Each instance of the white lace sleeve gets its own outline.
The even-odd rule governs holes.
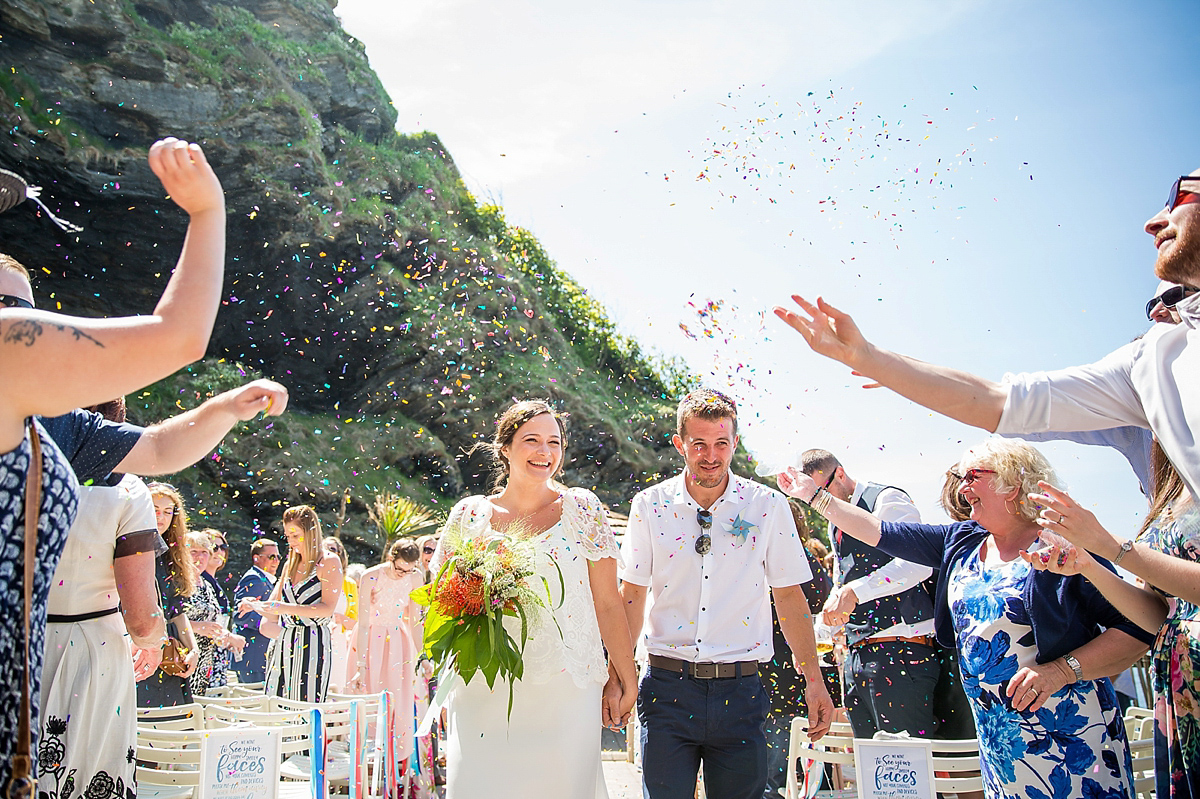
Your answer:
[[[459,501],[451,510],[445,522],[438,532],[439,540],[429,566],[431,575],[436,576],[440,570],[446,559],[447,548],[451,548],[461,535],[468,534],[466,527],[477,521],[479,502],[483,498],[479,496],[472,496]]]
[[[578,534],[578,540],[586,557],[590,560],[609,558],[620,560],[619,548],[602,503],[592,492],[581,488],[571,488],[564,497],[564,514],[568,515],[567,521]]]

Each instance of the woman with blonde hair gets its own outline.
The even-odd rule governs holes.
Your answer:
[[[252,610],[264,616],[260,630],[274,639],[266,672],[266,692],[287,699],[311,702],[323,702],[328,691],[332,665],[332,618],[342,593],[342,565],[337,555],[324,549],[321,525],[315,510],[307,505],[288,507],[283,516],[284,533],[289,547],[289,554],[270,598],[265,601],[244,598],[238,608],[239,615]]]
[[[219,661],[221,651],[240,650],[245,638],[232,634],[221,620],[222,608],[215,581],[206,580],[208,566],[215,554],[215,546],[209,530],[188,532],[183,538],[184,544],[198,574],[196,590],[187,604],[186,612],[198,642],[199,656],[198,666],[189,679],[189,687],[193,696],[206,696],[210,688],[225,684],[225,671],[228,661],[223,664]]]
[[[1039,507],[1027,497],[1039,486],[1058,483],[1053,470],[1041,453],[1025,442],[994,438],[965,451],[955,470],[958,490],[971,512],[968,520],[947,526],[887,522],[835,497],[797,469],[778,476],[781,489],[811,506],[841,531],[894,556],[938,569],[935,608],[936,635],[943,646],[957,647],[965,691],[971,702],[978,732],[985,793],[988,799],[1041,796],[1134,796],[1132,766],[1115,691],[1109,679],[1137,660],[1153,639],[1153,633],[1126,618],[1085,579],[1033,570],[1021,556],[1039,540]]]
[[[156,575],[168,636],[177,640],[185,650],[184,665],[182,672],[165,663],[170,672],[161,667],[146,680],[138,683],[138,707],[164,707],[191,703],[192,695],[187,680],[197,668],[200,654],[191,624],[186,612],[187,602],[196,592],[198,573],[191,559],[185,543],[188,521],[183,501],[177,489],[167,483],[153,482],[148,487],[154,504],[157,529],[167,545],[166,551],[159,555],[156,562]]]

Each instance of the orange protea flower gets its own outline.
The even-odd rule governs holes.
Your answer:
[[[465,574],[455,570],[445,577],[437,591],[436,601],[439,612],[446,616],[455,617],[466,615],[476,615],[484,612],[486,598],[483,579],[475,574]]]

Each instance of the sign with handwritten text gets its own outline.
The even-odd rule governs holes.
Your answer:
[[[860,799],[935,799],[931,742],[919,739],[905,740],[881,740],[855,739],[855,762],[858,779]]]
[[[197,799],[275,799],[279,780],[280,754],[280,731],[274,728],[230,728],[210,731],[205,735],[200,764],[200,781]]]

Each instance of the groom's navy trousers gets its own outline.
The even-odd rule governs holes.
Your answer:
[[[644,798],[649,799],[694,799],[698,767],[703,763],[706,796],[710,799],[762,799],[767,778],[767,754],[764,724],[770,701],[758,675],[704,679],[649,666],[639,685],[638,710],[641,729]]]

